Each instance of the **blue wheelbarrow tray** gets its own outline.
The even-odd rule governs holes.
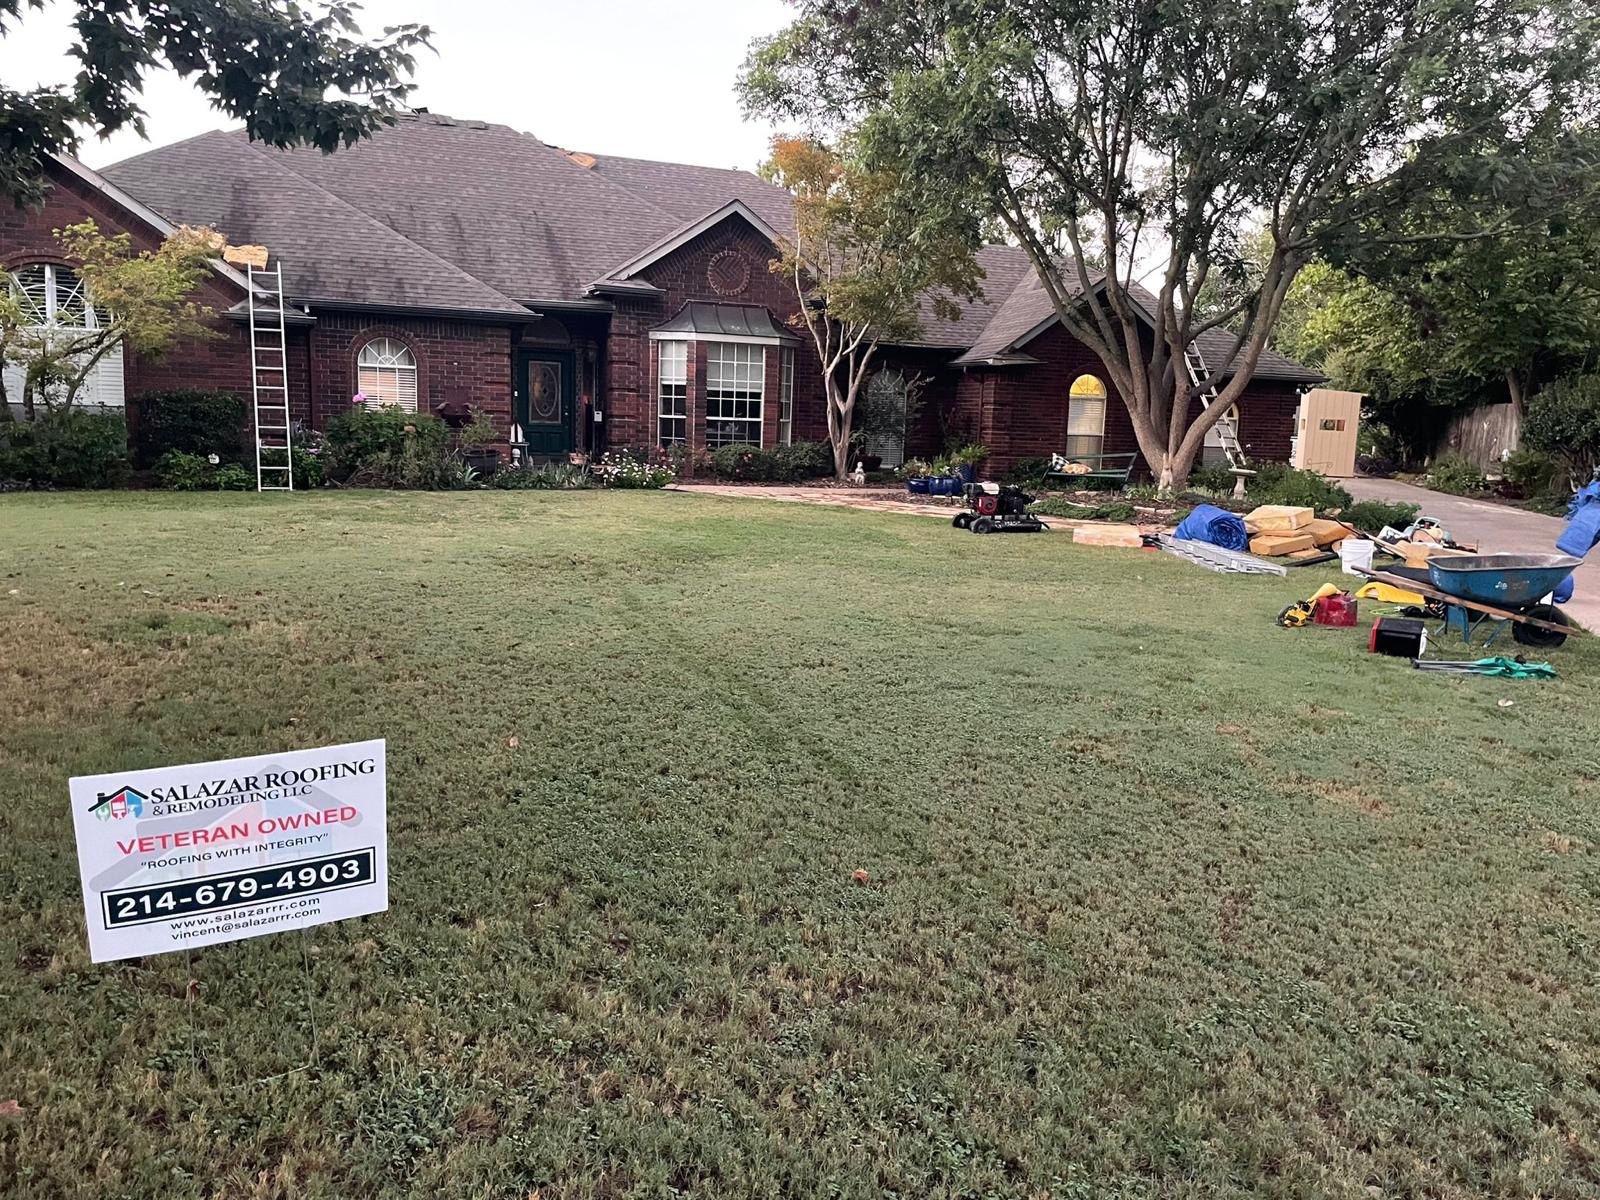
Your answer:
[[[1533,554],[1495,554],[1447,557],[1429,560],[1428,571],[1434,587],[1448,595],[1508,610],[1518,610],[1534,604],[1551,592],[1581,564],[1580,559],[1564,554],[1537,553]]]

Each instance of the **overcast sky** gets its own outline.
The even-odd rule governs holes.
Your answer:
[[[387,25],[418,21],[432,26],[435,52],[419,55],[412,102],[436,112],[506,124],[568,149],[751,169],[762,159],[771,128],[742,120],[733,85],[751,39],[780,29],[793,14],[782,0],[453,0],[365,0],[362,27],[375,31]],[[56,3],[41,13],[27,13],[0,45],[0,77],[13,89],[69,81],[77,70],[67,53],[73,4]],[[160,145],[231,124],[195,90],[163,70],[148,77],[144,94],[149,144]],[[147,148],[137,135],[126,130],[106,141],[85,140],[80,156],[91,166],[101,167]]]

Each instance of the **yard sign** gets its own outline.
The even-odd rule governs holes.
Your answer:
[[[382,739],[317,749],[71,779],[70,790],[91,955],[95,963],[168,952],[322,924],[387,909],[386,784],[385,743]]]

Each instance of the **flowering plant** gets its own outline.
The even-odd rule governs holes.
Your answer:
[[[675,472],[665,451],[635,453],[628,450],[603,452],[593,469],[603,486],[616,488],[653,489],[663,488],[674,480]]]

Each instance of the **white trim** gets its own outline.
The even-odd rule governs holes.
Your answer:
[[[782,236],[741,200],[735,199],[681,228],[608,273],[590,286],[596,286],[612,279],[625,279],[667,256],[702,234],[733,215],[741,216],[776,247]]]
[[[648,336],[650,341],[667,341],[674,342],[702,340],[708,342],[721,342],[739,344],[793,346],[797,344],[794,340],[780,337],[766,337],[747,335],[728,335],[703,332],[670,330],[672,331],[651,331]]]
[[[165,236],[171,236],[178,228],[165,218],[71,156],[60,153],[53,153],[49,156],[79,179],[154,228]],[[219,258],[212,258],[210,264],[214,271],[238,286],[248,294],[254,290],[249,280],[237,270]]]

